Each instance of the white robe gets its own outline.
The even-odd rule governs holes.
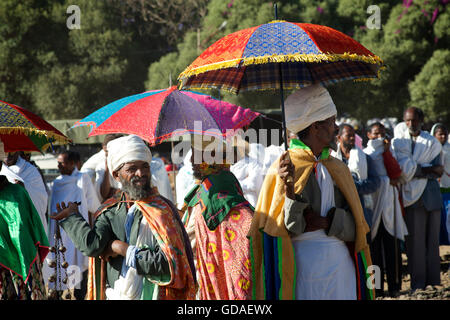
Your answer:
[[[356,146],[351,149],[347,165],[351,173],[355,173],[359,180],[366,180],[368,177],[368,168],[367,159],[365,154],[363,150]],[[366,194],[362,196],[364,199],[364,204],[365,208],[369,209],[373,209],[373,201],[372,194]],[[339,143],[337,146],[337,151],[332,150],[331,155],[336,158],[342,161],[343,159],[342,151]]]
[[[441,178],[440,179],[440,187],[443,188],[450,188],[450,143],[448,142],[447,142],[443,145],[442,150],[442,156],[443,160],[444,172]]]
[[[249,154],[244,157],[230,167],[230,171],[234,174],[240,183],[244,194],[245,199],[255,208],[257,202],[260,190],[261,190],[265,175],[264,166],[263,162],[258,162],[258,152],[260,149],[258,144],[249,144],[250,149]]]
[[[97,196],[89,176],[85,173],[81,173],[75,168],[71,175],[61,175],[56,178],[53,183],[50,200],[50,208],[49,212],[53,213],[57,213],[56,204],[63,202],[81,202],[78,208],[78,210],[85,220],[89,222],[89,216],[88,212],[95,213],[101,204]],[[80,274],[88,269],[88,257],[84,256],[74,245],[70,238],[62,228],[60,228],[62,242],[66,248],[65,259],[69,264],[69,268],[73,267],[76,273]],[[44,279],[50,288],[54,287],[54,283],[48,282],[48,276],[54,272],[48,265],[49,260],[55,258],[53,253],[49,253],[46,259],[47,263],[44,264]],[[55,242],[54,236],[56,229],[56,221],[50,218],[49,225],[49,232],[48,237],[51,247]],[[70,278],[67,287],[72,288],[77,283],[72,283]],[[62,284],[64,290],[68,288],[63,284]],[[82,281],[81,276],[78,280]]]
[[[103,162],[104,164],[105,160],[105,154],[103,149],[101,149],[101,150],[93,155],[85,162],[84,163],[80,170],[80,172],[84,172],[88,174],[90,176],[93,183],[95,186],[96,173],[96,169],[99,164]],[[100,196],[99,199],[101,198]]]
[[[327,236],[323,228],[315,231],[303,233],[296,237],[292,238],[295,254],[297,275],[296,294],[296,299],[301,300],[356,300],[356,287],[355,268],[347,247],[344,242],[333,236]],[[321,191],[321,216],[325,217],[330,209],[335,206],[333,181],[327,169],[319,162],[316,168],[318,173],[316,177]]]
[[[421,131],[419,135],[416,139],[414,153],[411,152],[412,148],[412,142],[409,131],[397,131],[397,134],[392,141],[392,145],[397,157],[398,162],[407,181],[402,187],[403,202],[405,207],[412,205],[419,199],[425,189],[427,182],[427,178],[413,178],[418,165],[427,166],[438,156],[442,149],[442,147],[438,140],[425,131]]]
[[[166,171],[164,162],[159,157],[153,157],[150,165],[151,173],[151,177],[152,185],[157,187],[159,194],[166,198],[172,202],[174,201],[173,193],[167,171]]]
[[[19,156],[15,165],[10,166],[9,169],[23,180],[25,189],[26,189],[40,217],[46,233],[48,229],[46,215],[48,204],[48,194],[43,180],[41,175],[36,167]]]
[[[380,179],[380,187],[372,194],[374,206],[373,211],[371,233],[372,240],[374,239],[377,233],[381,219],[382,219],[385,227],[389,234],[401,240],[408,234],[407,227],[402,215],[401,206],[399,201],[397,188],[391,185],[383,160],[384,144],[382,139],[378,139],[374,140],[369,140],[367,148],[363,151],[372,158],[377,173]],[[395,158],[395,154],[392,149],[391,152]]]
[[[188,152],[183,160],[183,166],[179,170],[176,176],[176,196],[177,208],[180,209],[184,206],[184,198],[187,194],[195,185],[195,179],[193,176],[193,172],[192,165],[190,159],[192,154],[192,150],[190,148]]]
[[[95,169],[95,184],[94,184],[96,192],[98,197],[101,201],[102,203],[105,199],[101,195],[101,185],[103,182],[105,174],[105,158],[103,158],[103,161],[99,163]],[[111,174],[108,175],[109,178],[111,188],[120,189],[121,187],[121,183],[115,180]]]

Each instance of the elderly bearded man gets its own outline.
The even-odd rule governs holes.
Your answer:
[[[151,188],[150,177],[150,163],[152,158],[150,150],[139,137],[131,135],[113,140],[108,143],[108,167],[114,178],[121,183],[123,192],[120,200],[104,207],[96,218],[93,228],[78,214],[76,204],[70,203],[66,206],[63,202],[54,218],[58,220],[75,244],[85,255],[93,257],[101,255],[107,262],[107,284],[106,295],[108,299],[126,299],[130,300],[147,299],[193,299],[195,295],[195,273],[190,245],[177,211],[172,203],[158,194],[156,188]]]
[[[327,90],[320,85],[312,85],[294,93],[286,99],[286,115],[287,129],[298,134],[298,139],[291,139],[289,150],[273,163],[266,176],[257,204],[249,235],[252,249],[252,268],[254,272],[254,291],[256,299],[314,299],[319,300],[369,299],[373,297],[373,291],[366,287],[366,268],[372,264],[366,237],[369,228],[365,220],[357,191],[349,170],[344,163],[330,156],[329,146],[333,142],[338,129],[335,123],[336,108]]]

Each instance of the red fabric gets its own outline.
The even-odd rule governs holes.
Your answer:
[[[310,37],[316,45],[323,53],[338,54],[349,53],[367,56],[374,56],[374,54],[372,53],[358,42],[349,36],[339,31],[332,28],[326,26],[306,23],[292,23],[302,28]]]
[[[386,151],[382,154],[383,156],[384,164],[388,175],[390,179],[395,179],[399,178],[402,172],[400,167],[397,161],[392,155],[390,151]]]

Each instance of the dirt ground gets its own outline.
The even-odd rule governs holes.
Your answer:
[[[410,283],[410,277],[407,271],[407,258],[405,254],[402,254],[402,268],[403,272],[402,281],[402,289],[398,298],[385,297],[378,297],[377,300],[450,300],[450,274],[449,270],[450,262],[450,246],[440,246],[441,268],[441,286],[429,286],[423,290],[416,290],[415,292],[411,292]],[[384,289],[386,294],[388,289],[386,282]]]

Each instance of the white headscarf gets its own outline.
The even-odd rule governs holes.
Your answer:
[[[150,150],[147,146],[142,139],[137,136],[133,135],[122,137],[110,141],[107,145],[108,154],[107,161],[108,168],[111,173],[113,172],[123,164],[128,162],[135,161],[145,161],[150,164],[152,159],[152,155]]]
[[[297,133],[308,127],[313,123],[317,121],[322,121],[337,114],[336,106],[327,90],[321,84],[315,84],[299,90],[288,96],[285,103],[286,125],[288,130]]]

